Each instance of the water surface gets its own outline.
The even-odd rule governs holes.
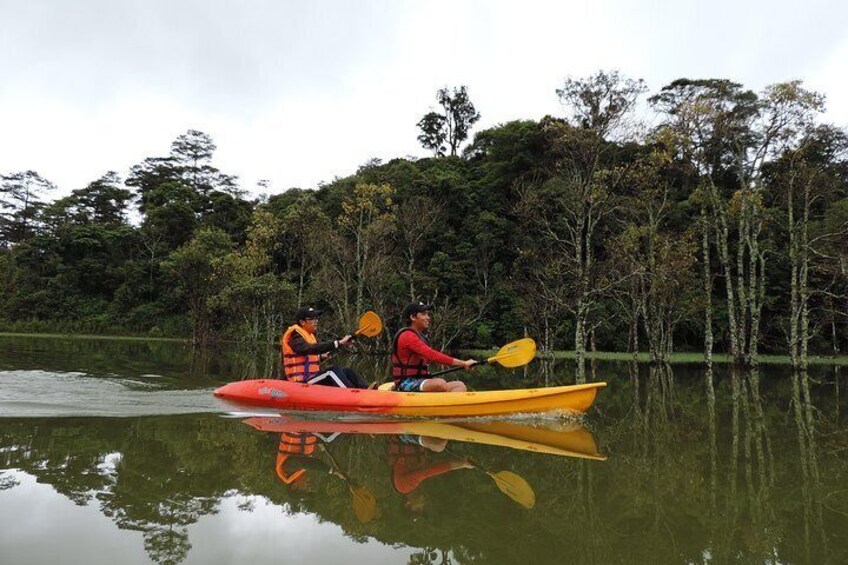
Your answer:
[[[809,376],[809,399],[802,379],[783,366],[768,365],[752,375],[717,367],[711,376],[695,364],[661,367],[614,362],[596,364],[595,379],[609,382],[583,422],[541,419],[428,422],[364,422],[233,408],[213,398],[210,391],[225,381],[278,372],[274,349],[193,351],[180,343],[0,337],[0,555],[3,563],[275,563],[279,562],[462,563],[848,563],[848,437],[844,376],[838,367],[817,367]],[[526,371],[487,370],[476,373],[470,385],[478,389],[572,383],[570,364],[566,360],[552,367],[536,362]],[[388,374],[382,359],[347,358],[365,375]],[[310,445],[311,453],[290,454],[288,446],[297,441]]]

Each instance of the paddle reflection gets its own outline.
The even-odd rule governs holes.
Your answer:
[[[279,480],[295,491],[310,490],[310,475],[333,475],[344,481],[350,490],[352,510],[360,523],[368,523],[380,517],[378,498],[362,478],[354,479],[339,463],[333,453],[334,447],[348,435],[362,434],[386,437],[386,458],[393,494],[401,498],[404,509],[414,514],[424,513],[428,499],[424,484],[432,479],[458,471],[476,469],[489,478],[498,491],[526,509],[534,508],[536,499],[535,492],[525,479],[511,470],[491,470],[484,464],[448,448],[449,443],[474,443],[569,457],[603,460],[591,433],[578,422],[556,423],[549,422],[544,426],[495,421],[478,422],[372,421],[309,420],[286,416],[248,418],[244,422],[257,430],[280,434],[275,470]]]

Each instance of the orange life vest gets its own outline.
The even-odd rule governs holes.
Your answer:
[[[276,473],[280,480],[286,484],[290,484],[296,481],[306,473],[306,469],[302,468],[298,469],[291,473],[287,472],[284,466],[289,456],[294,455],[311,455],[314,453],[318,438],[312,434],[304,433],[292,433],[282,432],[280,438],[280,442],[275,469]]]
[[[295,353],[290,344],[290,337],[295,332],[302,336],[307,343],[312,344],[318,343],[316,337],[305,330],[300,325],[296,324],[288,328],[281,339],[282,359],[286,379],[295,382],[304,382],[311,377],[320,373],[319,355],[300,355]]]

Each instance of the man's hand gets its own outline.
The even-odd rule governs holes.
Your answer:
[[[348,346],[352,344],[353,340],[353,335],[349,334],[340,339],[339,341],[339,345],[342,346]]]
[[[472,359],[468,359],[463,361],[461,360],[456,360],[458,361],[457,366],[462,366],[464,367],[466,371],[470,371],[474,366],[478,364],[477,360]]]

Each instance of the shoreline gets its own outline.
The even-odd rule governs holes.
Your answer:
[[[79,339],[113,341],[149,341],[183,343],[190,344],[191,340],[187,338],[90,334],[0,332],[0,338],[7,337],[39,338],[50,339]],[[598,352],[586,352],[586,360],[619,361],[628,361],[635,360],[641,363],[650,362],[649,354],[645,352],[634,354],[627,352]],[[680,352],[670,355],[669,364],[696,364],[703,363],[703,354],[695,352]],[[833,357],[817,355],[811,355],[809,359],[809,365],[821,365],[848,366],[848,355]],[[544,352],[537,354],[536,360],[570,360],[576,357],[575,352],[558,350],[552,353]],[[759,359],[760,364],[773,365],[790,365],[789,355],[762,354]],[[460,349],[460,351],[483,357],[492,353],[492,349]],[[712,361],[717,364],[729,364],[729,356],[725,354],[715,353]],[[238,343],[234,341],[222,340],[215,343]]]

